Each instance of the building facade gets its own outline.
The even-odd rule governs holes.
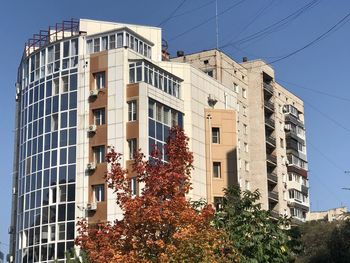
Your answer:
[[[59,23],[45,31],[41,31],[28,41],[19,67],[16,88],[16,122],[12,218],[10,230],[10,254],[13,262],[65,262],[65,252],[74,247],[77,218],[85,217],[91,223],[111,221],[122,217],[122,212],[115,202],[113,191],[107,187],[104,177],[108,166],[104,159],[110,145],[123,155],[122,160],[125,167],[130,167],[134,152],[140,147],[147,157],[155,145],[161,150],[172,125],[182,126],[190,139],[190,149],[194,155],[193,187],[188,196],[193,199],[204,198],[216,205],[220,204],[224,187],[238,183],[245,189],[259,188],[262,194],[264,207],[281,214],[294,203],[299,204],[299,196],[290,190],[303,191],[294,178],[307,179],[306,172],[300,172],[300,153],[288,139],[285,123],[294,115],[289,129],[297,142],[301,142],[297,127],[302,127],[303,106],[301,101],[274,82],[272,69],[264,69],[256,74],[253,63],[238,64],[221,52],[211,51],[221,57],[208,55],[203,68],[194,63],[179,58],[169,61],[163,59],[161,28],[82,19]],[[265,96],[265,79],[250,81],[265,72],[271,77],[268,83],[273,89]],[[268,126],[267,116],[279,114],[281,125],[274,119],[275,126]],[[141,188],[131,174],[133,193],[138,194]],[[279,99],[282,109],[280,113],[275,113]],[[277,147],[280,138],[284,140],[284,146]],[[267,105],[263,98],[276,101]],[[231,72],[224,69],[232,66],[236,69]],[[293,180],[288,181],[289,171]],[[259,99],[253,96],[259,92]],[[286,163],[290,158],[290,166]]]
[[[235,92],[237,97],[237,180],[242,189],[254,190],[260,189],[262,207],[277,216],[282,215],[292,216],[298,221],[305,221],[309,208],[309,199],[307,166],[303,101],[276,82],[274,69],[261,60],[249,61],[245,58],[242,63],[238,63],[222,52],[217,50],[210,50],[187,55],[183,55],[181,51],[179,56],[171,60],[190,64],[204,72]]]

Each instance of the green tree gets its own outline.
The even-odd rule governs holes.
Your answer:
[[[297,263],[342,263],[349,262],[350,256],[350,221],[336,221],[332,222],[324,221],[311,221],[305,223],[299,227],[301,234],[302,251],[298,256],[296,260]]]
[[[246,263],[256,263],[289,262],[292,254],[287,244],[289,238],[287,232],[284,228],[288,226],[288,220],[284,218],[276,219],[271,217],[268,211],[262,210],[259,202],[260,194],[258,191],[245,191],[242,193],[239,187],[231,187],[225,190],[225,195],[223,199],[222,207],[217,213],[214,221],[216,226],[226,232],[233,247],[237,248],[241,258],[241,262]]]

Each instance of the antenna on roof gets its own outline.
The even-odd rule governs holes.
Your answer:
[[[216,48],[218,51],[219,47],[219,36],[218,21],[218,1],[216,0],[216,12],[215,16],[216,24]]]

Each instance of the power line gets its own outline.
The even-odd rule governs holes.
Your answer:
[[[214,16],[213,16],[198,24],[177,35],[170,39],[168,40],[171,41],[172,41],[194,30],[204,25],[217,17],[215,14]],[[247,0],[242,0],[227,8],[223,11],[218,14],[218,16],[220,16],[224,14],[240,4],[246,1]]]
[[[332,122],[336,125],[343,129],[344,130],[350,133],[350,129],[343,125],[339,122],[328,115],[321,111],[311,104],[304,99],[303,98],[304,103],[311,107],[311,108],[317,112],[325,118]]]
[[[337,30],[346,24],[349,20],[346,20],[350,17],[350,13],[349,13],[340,20],[333,26],[325,32],[304,46],[280,58],[268,63],[268,64],[272,64],[278,62],[296,54],[309,47],[316,43],[327,36],[329,34],[333,32],[331,31],[335,31]],[[338,25],[340,27],[337,29]]]
[[[309,91],[317,93],[328,97],[340,100],[347,102],[350,102],[350,98],[347,98],[334,95],[329,93],[314,89],[308,88],[305,87],[298,84],[293,83],[288,81],[283,80],[279,78],[278,77],[277,82],[287,83],[285,84],[293,85],[295,87],[303,89]]]
[[[205,7],[210,5],[216,1],[217,0],[212,0],[208,2],[200,6],[199,6],[196,8],[191,9],[187,11],[185,11],[182,13],[172,16],[172,18],[170,19],[172,19],[182,16],[186,15],[199,10]]]
[[[232,44],[241,44],[252,40],[261,37],[266,37],[267,35],[272,33],[281,28],[289,23],[290,23],[308,10],[315,6],[320,0],[312,0],[312,1],[303,6],[299,9],[282,19],[258,31],[239,40],[235,41],[232,39],[222,46],[219,48],[224,48]]]
[[[251,25],[266,11],[266,9],[270,7],[276,0],[272,0],[265,6],[264,6],[260,9],[258,11],[254,16],[252,20],[245,26],[244,26],[242,30],[238,32],[238,34],[234,37],[238,37],[239,36]]]
[[[158,27],[168,22],[175,14],[182,6],[187,0],[183,0],[170,14],[168,17],[158,24]]]
[[[324,153],[315,146],[310,142],[308,140],[307,144],[309,145],[316,151],[326,160],[331,164],[337,169],[343,173],[346,170],[341,167],[335,162]]]

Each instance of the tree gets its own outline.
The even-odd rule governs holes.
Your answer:
[[[241,258],[241,262],[271,263],[272,262],[289,262],[291,254],[287,245],[288,237],[286,230],[284,230],[288,223],[285,218],[276,219],[271,217],[269,212],[261,209],[261,204],[257,203],[260,198],[260,194],[257,190],[253,192],[247,191],[241,192],[240,188],[235,186],[226,189],[221,210],[217,214],[215,220],[215,224],[218,228],[223,230],[227,233],[232,246],[236,248]]]
[[[77,242],[85,252],[90,262],[205,262],[233,262],[238,260],[234,250],[226,245],[225,234],[211,225],[215,212],[211,205],[205,205],[199,208],[194,206],[185,198],[191,188],[190,175],[192,168],[193,156],[188,147],[188,140],[182,129],[176,127],[171,130],[170,135],[164,150],[167,157],[167,162],[160,159],[162,149],[155,149],[152,153],[149,161],[145,161],[145,156],[140,153],[136,154],[133,170],[137,177],[137,181],[145,186],[140,196],[133,196],[131,190],[131,181],[127,177],[127,171],[120,166],[121,156],[112,148],[106,157],[111,168],[107,175],[108,186],[115,191],[117,204],[124,210],[124,216],[122,220],[117,220],[113,223],[99,224],[90,227],[87,221],[83,220],[79,222],[79,235]]]
[[[296,262],[301,263],[307,262],[312,263],[342,263],[349,262],[350,254],[350,221],[336,221],[330,222],[321,220],[319,221],[313,221],[307,222],[300,226],[299,227],[301,234],[302,251],[298,256]]]

